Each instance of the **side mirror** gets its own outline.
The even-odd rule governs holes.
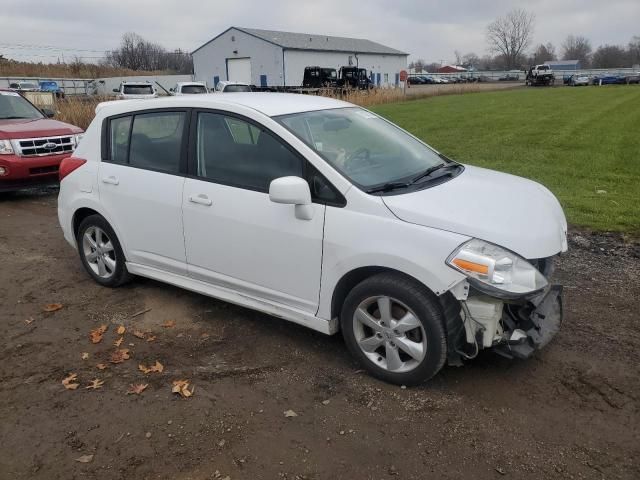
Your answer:
[[[118,88],[114,88],[113,91],[115,93],[119,93],[120,90]]]
[[[175,90],[173,87],[169,89],[171,92],[174,92]]]
[[[55,111],[52,110],[48,108],[42,108],[41,110],[44,115],[48,118],[53,118],[55,115]]]
[[[294,176],[276,178],[270,183],[269,192],[270,200],[275,203],[295,205],[295,217],[302,220],[311,220],[313,217],[314,209],[311,200],[311,192],[308,184],[304,179]]]

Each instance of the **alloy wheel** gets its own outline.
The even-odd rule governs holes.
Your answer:
[[[389,296],[375,296],[363,300],[356,309],[353,318],[353,329],[356,342],[364,354],[371,362],[379,367],[391,372],[398,373],[408,372],[418,367],[425,357],[427,346],[425,330],[417,315],[403,303]]]
[[[96,226],[91,226],[85,230],[82,240],[83,253],[88,264],[92,271],[99,277],[103,279],[109,279],[116,271],[117,262],[114,248],[112,243],[105,231]]]

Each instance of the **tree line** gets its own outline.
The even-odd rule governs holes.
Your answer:
[[[170,51],[158,44],[148,41],[144,39],[136,33],[129,32],[124,34],[119,47],[107,53],[103,63],[111,67],[122,68],[138,71],[169,71],[181,74],[191,74],[193,71],[193,61],[190,53],[179,49]]]
[[[589,39],[584,36],[569,34],[558,49],[550,42],[537,44],[531,49],[535,23],[535,15],[523,9],[515,9],[490,23],[486,29],[486,35],[489,53],[481,57],[472,52],[464,54],[454,51],[455,64],[468,68],[472,67],[478,70],[501,70],[524,69],[531,65],[557,60],[579,60],[581,68],[617,68],[630,67],[640,64],[640,36],[633,36],[627,45],[601,45],[594,50]],[[442,66],[439,62],[428,63],[421,59],[409,63],[409,68],[413,68],[417,71],[426,71],[433,72]]]

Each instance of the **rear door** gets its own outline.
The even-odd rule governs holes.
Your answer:
[[[188,114],[186,110],[159,111],[155,110],[115,117],[106,120],[103,147],[103,157],[99,171],[99,189],[101,203],[125,250],[127,261],[179,274],[186,275],[186,261],[182,223],[182,192],[185,180]]]

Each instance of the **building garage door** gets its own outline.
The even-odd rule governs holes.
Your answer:
[[[251,65],[250,58],[234,58],[230,59],[227,59],[228,80],[237,82],[241,82],[251,84]]]

